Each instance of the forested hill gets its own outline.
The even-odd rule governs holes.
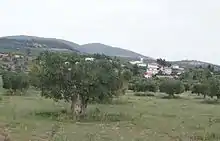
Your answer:
[[[104,54],[110,56],[116,56],[134,58],[142,57],[144,58],[151,59],[151,58],[132,51],[116,47],[114,47],[99,43],[91,43],[83,45],[80,45],[76,43],[69,41],[60,39],[52,38],[47,38],[31,36],[17,35],[19,36],[9,36],[0,38],[0,48],[27,48],[25,47],[34,48],[41,48],[52,49],[54,48],[62,50],[69,50],[77,52],[93,54],[93,53],[97,53]]]

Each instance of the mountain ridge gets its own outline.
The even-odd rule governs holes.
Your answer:
[[[92,54],[90,53],[102,53],[109,56],[117,56],[126,57],[137,58],[142,57],[146,59],[153,59],[152,57],[148,57],[130,50],[124,49],[118,47],[114,47],[100,43],[89,43],[81,45],[73,42],[62,39],[52,38],[39,37],[35,36],[17,35],[13,35],[15,36],[10,36],[0,37],[0,39],[8,39],[16,40],[19,42],[25,41],[30,42],[35,42],[40,44],[44,44],[49,48],[63,48],[72,50],[76,51],[77,50],[80,52]],[[58,44],[63,44],[58,46],[60,46],[60,47],[53,45],[57,43]],[[1,40],[0,41],[0,47],[1,45]],[[51,43],[52,41],[54,43]],[[50,43],[48,43],[49,41]],[[49,44],[51,45],[48,45]]]
[[[125,58],[140,59],[140,57],[144,58],[145,60],[149,60],[150,62],[155,61],[157,60],[155,59],[130,50],[119,48],[121,47],[115,47],[108,45],[100,43],[91,43],[83,44],[81,45],[74,42],[62,39],[52,38],[48,38],[35,36],[19,35],[14,35],[12,36],[8,36],[0,37],[0,48],[10,48],[14,49],[19,48],[37,48],[64,50],[71,51],[81,53],[92,54],[97,53],[104,54],[110,56],[124,57]],[[179,61],[169,61],[173,64],[176,64],[182,66],[198,66],[200,65],[205,66],[209,65],[220,66],[215,64],[194,60],[181,60]]]

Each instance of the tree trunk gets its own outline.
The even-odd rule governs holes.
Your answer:
[[[75,115],[76,120],[77,120],[81,119],[79,118],[85,115],[86,113],[87,104],[88,100],[84,100],[78,93],[75,97],[74,95],[71,100],[72,100],[71,106],[72,114]]]
[[[206,98],[206,94],[204,94],[204,100]]]
[[[174,94],[169,94],[170,99],[171,98],[174,98],[175,97]]]
[[[12,97],[14,94],[14,90],[13,89],[9,89],[9,92]]]

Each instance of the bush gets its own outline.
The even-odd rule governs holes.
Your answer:
[[[209,84],[207,83],[196,83],[198,84],[194,84],[192,88],[192,93],[194,93],[200,95],[200,94],[204,95],[205,98],[206,96],[209,92]]]
[[[152,92],[156,92],[158,89],[156,82],[154,80],[150,80],[142,79],[140,80],[135,82],[133,86],[132,86],[134,91],[137,92],[146,92],[147,91]]]
[[[192,88],[192,93],[195,93],[199,95],[202,94],[204,97],[204,99],[207,95],[211,97],[212,99],[215,95],[219,100],[220,96],[220,80],[217,78],[214,77],[210,78],[207,80],[201,83],[194,84]]]
[[[3,88],[9,90],[11,95],[13,94],[17,94],[17,90],[18,90],[23,93],[24,92],[26,92],[29,87],[29,79],[27,74],[21,72],[17,73],[19,72],[4,72],[2,76],[3,84]]]
[[[179,94],[184,92],[184,86],[182,82],[178,80],[172,79],[167,79],[163,81],[162,81],[159,87],[160,91],[160,92],[164,92],[165,93],[170,95],[168,96],[174,96],[174,94]]]
[[[218,100],[220,97],[220,83],[219,79],[213,78],[212,77],[209,81],[209,89],[207,94],[212,98],[215,96],[216,96]]]

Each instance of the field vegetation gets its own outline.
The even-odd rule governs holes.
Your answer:
[[[0,85],[0,141],[66,141],[173,141],[215,141],[220,140],[220,115],[219,111],[220,85],[219,77],[212,72],[211,65],[207,68],[198,68],[186,70],[184,74],[175,79],[161,78],[143,79],[141,75],[142,69],[135,66],[126,66],[122,67],[121,63],[117,58],[113,58],[103,55],[93,55],[95,61],[85,61],[85,57],[92,57],[83,55],[45,52],[35,59],[31,61],[32,65],[25,63],[30,67],[27,72],[22,69],[10,70],[2,70]]]

